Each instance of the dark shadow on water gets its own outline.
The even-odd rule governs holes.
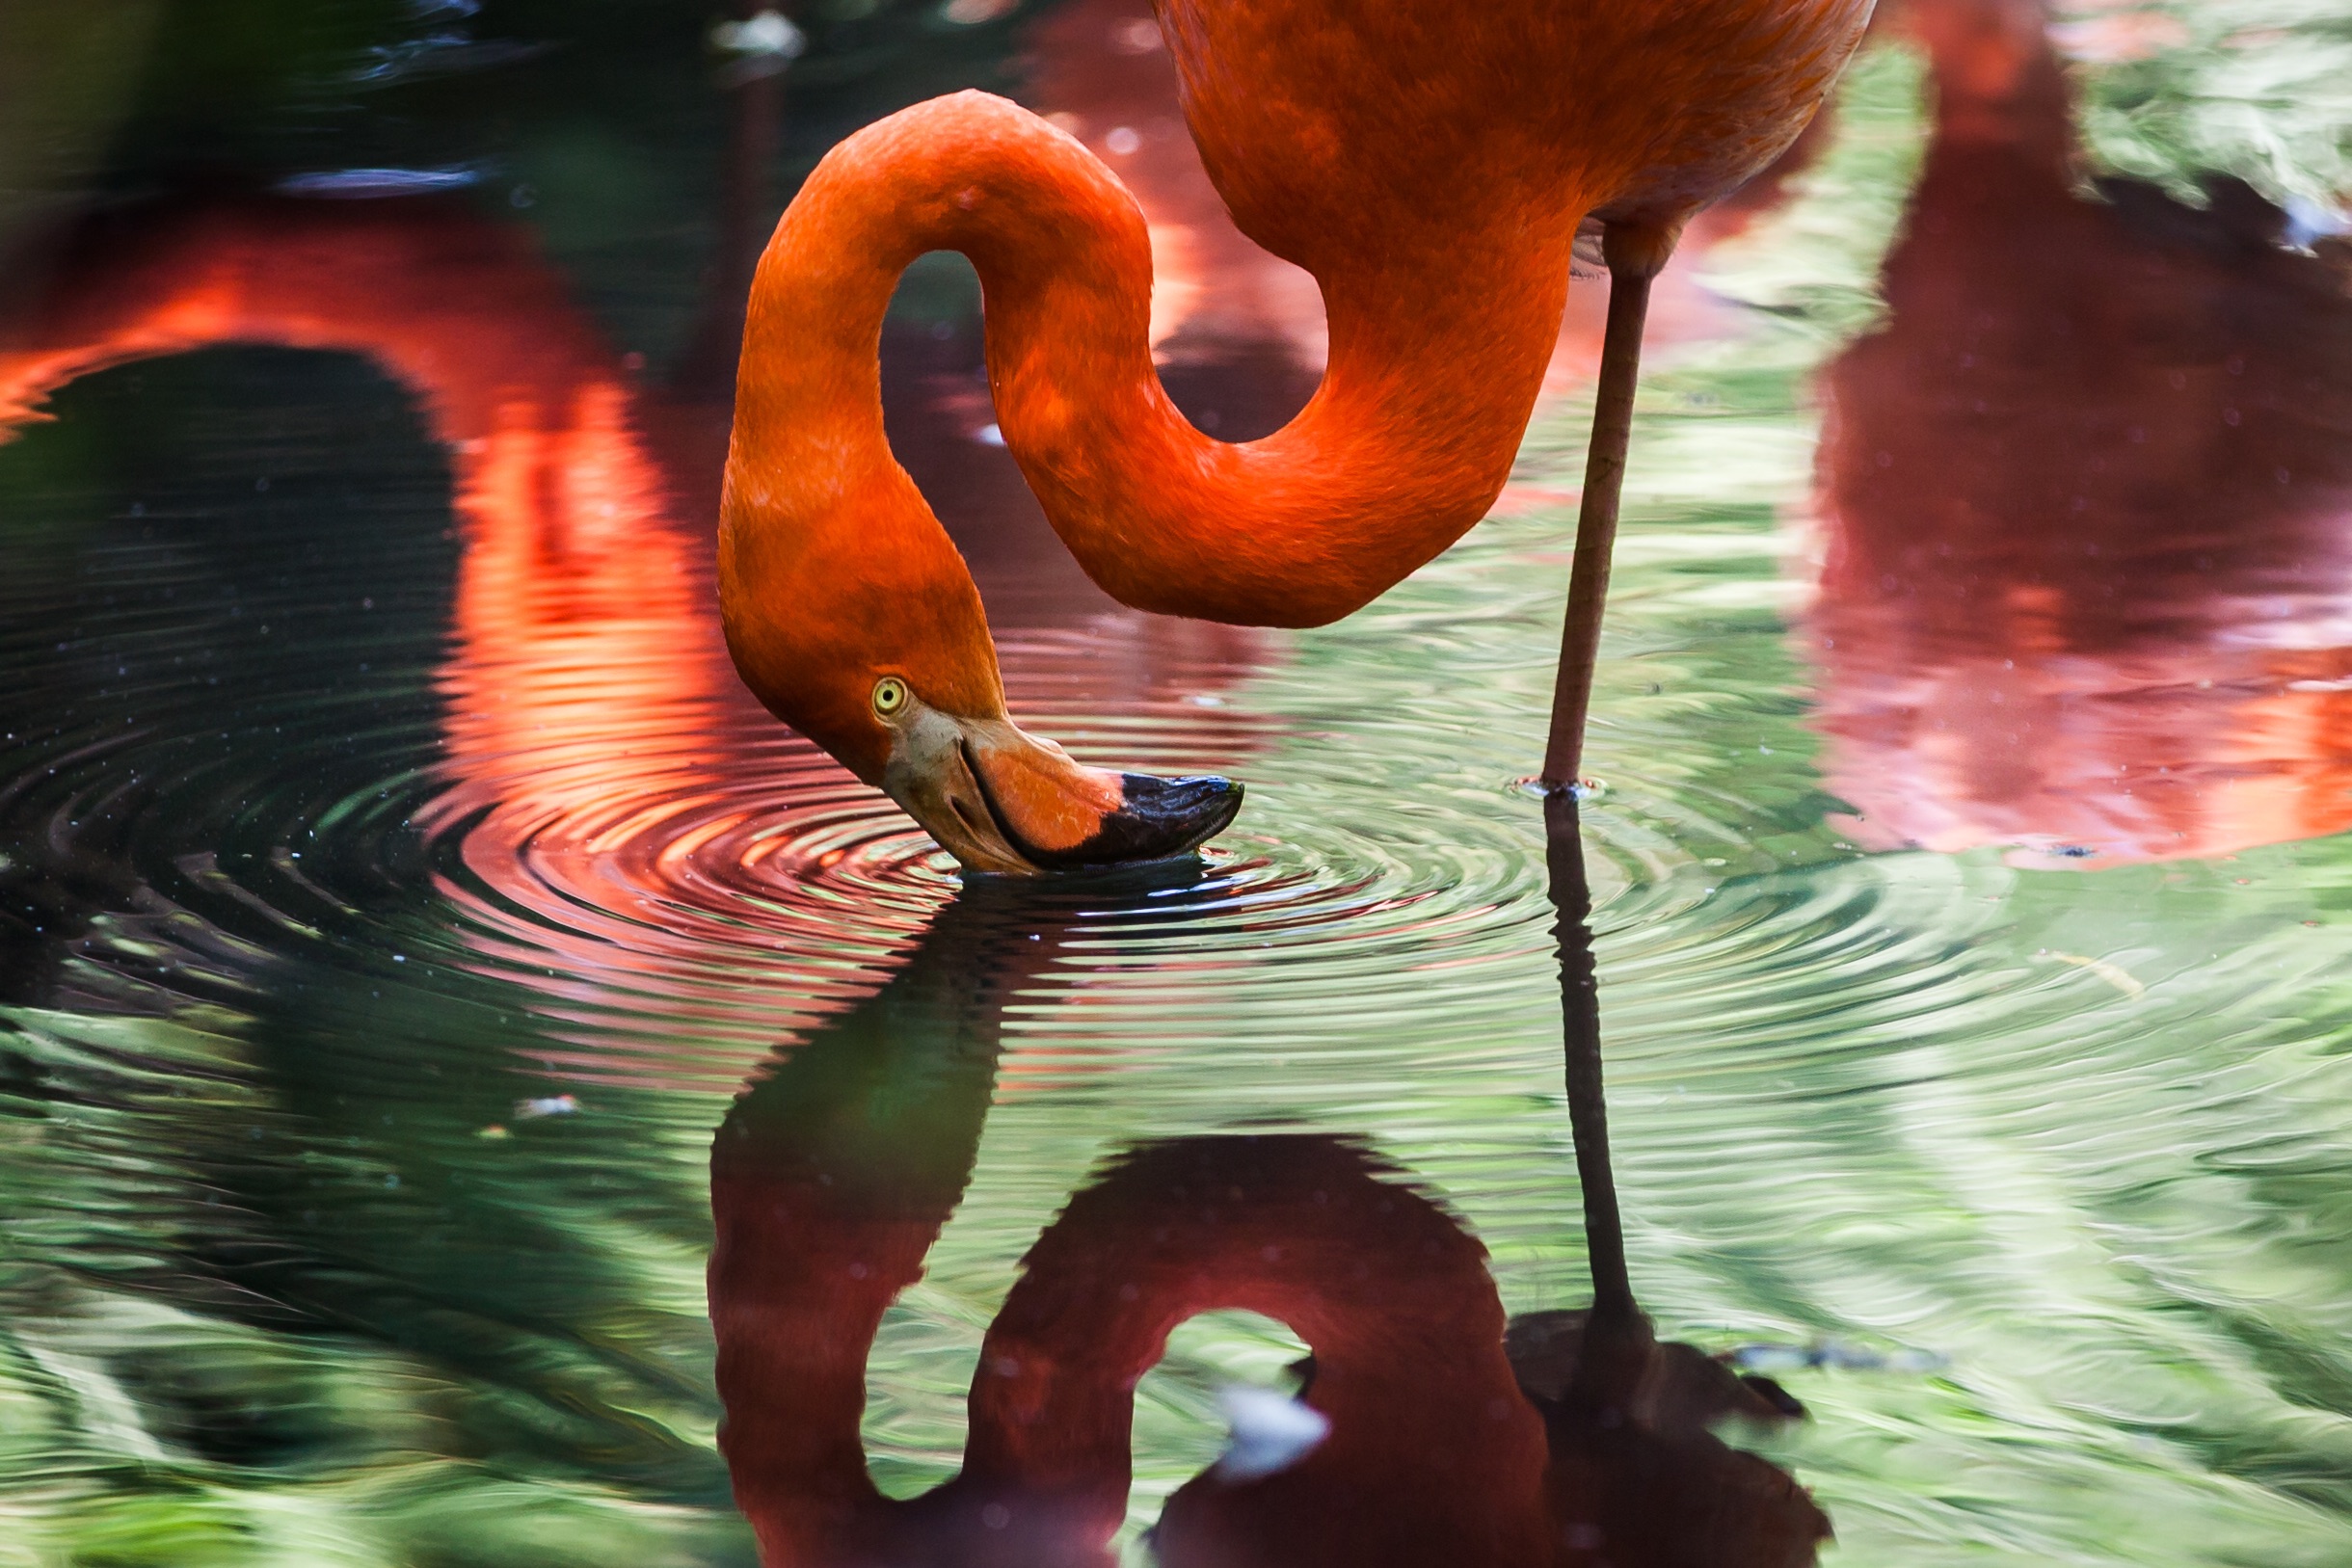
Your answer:
[[[0,435],[0,543],[9,562],[0,589],[0,657],[8,672],[0,717],[10,765],[0,772],[0,1004],[52,1007],[93,1003],[91,954],[155,914],[154,887],[175,893],[192,869],[234,862],[248,846],[224,837],[218,817],[168,805],[175,789],[219,772],[224,755],[285,745],[288,730],[400,737],[405,744],[365,765],[423,765],[439,711],[425,651],[446,635],[455,547],[447,527],[448,468],[391,383],[359,359],[240,345],[100,372],[60,394],[53,421]],[[345,743],[325,748],[331,776],[275,784],[330,801],[361,784]],[[44,752],[76,756],[83,771],[26,765]],[[273,803],[249,795],[228,805],[254,815]],[[141,982],[161,977],[165,965],[131,964]]]

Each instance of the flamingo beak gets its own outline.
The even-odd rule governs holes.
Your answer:
[[[1240,784],[1216,776],[1170,778],[1084,768],[1055,744],[1029,735],[1004,718],[976,719],[941,712],[910,697],[907,711],[892,724],[893,744],[883,788],[969,870],[1028,875],[1161,862],[1190,852],[1231,823],[1243,798]]]

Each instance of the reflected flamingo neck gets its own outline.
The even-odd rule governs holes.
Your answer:
[[[1431,1478],[1433,1454],[1483,1496],[1533,1497],[1545,1456],[1539,1422],[1519,1393],[1503,1349],[1504,1316],[1479,1244],[1417,1193],[1369,1177],[1362,1155],[1326,1139],[1271,1136],[1146,1150],[1079,1197],[1038,1242],[986,1339],[972,1394],[967,1475],[1065,1501],[1087,1500],[1114,1525],[1125,1505],[1135,1389],[1180,1322],[1202,1312],[1241,1308],[1286,1322],[1315,1353],[1309,1401],[1332,1422],[1331,1437],[1300,1462],[1298,1473],[1418,1487]]]

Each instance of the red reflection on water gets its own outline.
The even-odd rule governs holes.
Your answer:
[[[449,766],[463,784],[441,803],[451,812],[527,795],[533,813],[565,812],[635,793],[682,763],[679,741],[727,690],[727,672],[684,531],[670,525],[671,485],[637,421],[638,391],[521,230],[484,222],[461,204],[407,200],[350,202],[252,199],[173,209],[93,227],[35,320],[12,333],[0,360],[0,422],[26,418],[56,385],[105,366],[221,344],[263,344],[361,355],[408,389],[449,457],[464,562],[455,597],[455,644],[443,669]]]
[[[2061,864],[2203,856],[2352,828],[2352,312],[2344,269],[2278,248],[2279,216],[2241,187],[2215,185],[2210,210],[2191,210],[2141,186],[2077,189],[2068,90],[2034,0],[1914,3],[1908,19],[1932,48],[1938,98],[1934,138],[1903,237],[1884,271],[1889,319],[1829,369],[1818,486],[1828,553],[1806,643],[1824,674],[1820,714],[1829,786],[1858,809],[1853,834],[1871,846],[2013,844]]]
[[[989,1103],[1006,1000],[1034,997],[1075,926],[1110,909],[1130,917],[1152,901],[1142,892],[1054,907],[1055,890],[981,886],[948,906],[884,993],[832,1020],[764,1074],[731,1111],[712,1147],[710,1298],[729,1472],[770,1568],[864,1564],[1102,1565],[1127,1509],[1135,1390],[1178,1323],[1204,1310],[1244,1308],[1285,1321],[1313,1350],[1298,1411],[1269,1390],[1243,1450],[1188,1482],[1165,1504],[1153,1546],[1167,1568],[1298,1568],[1314,1564],[1792,1567],[1812,1561],[1827,1522],[1788,1475],[1708,1432],[1726,1416],[1771,1412],[1751,1388],[1686,1346],[1625,1342],[1611,1368],[1585,1368],[1581,1321],[1554,1314],[1507,1328],[1483,1248],[1449,1213],[1351,1142],[1320,1134],[1209,1135],[1153,1145],[1122,1156],[1073,1197],[1031,1248],[978,1353],[962,1473],[919,1498],[887,1500],[869,1478],[861,1434],[869,1352],[889,1305],[913,1283],[969,1181]]]

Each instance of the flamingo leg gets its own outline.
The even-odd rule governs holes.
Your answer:
[[[1644,246],[1641,257],[1619,259],[1617,244],[1610,243],[1611,288],[1594,418],[1580,509],[1562,652],[1541,782],[1555,792],[1577,783],[1627,458],[1644,324],[1652,280],[1665,256]],[[1607,238],[1616,243],[1619,230],[1613,226]]]

